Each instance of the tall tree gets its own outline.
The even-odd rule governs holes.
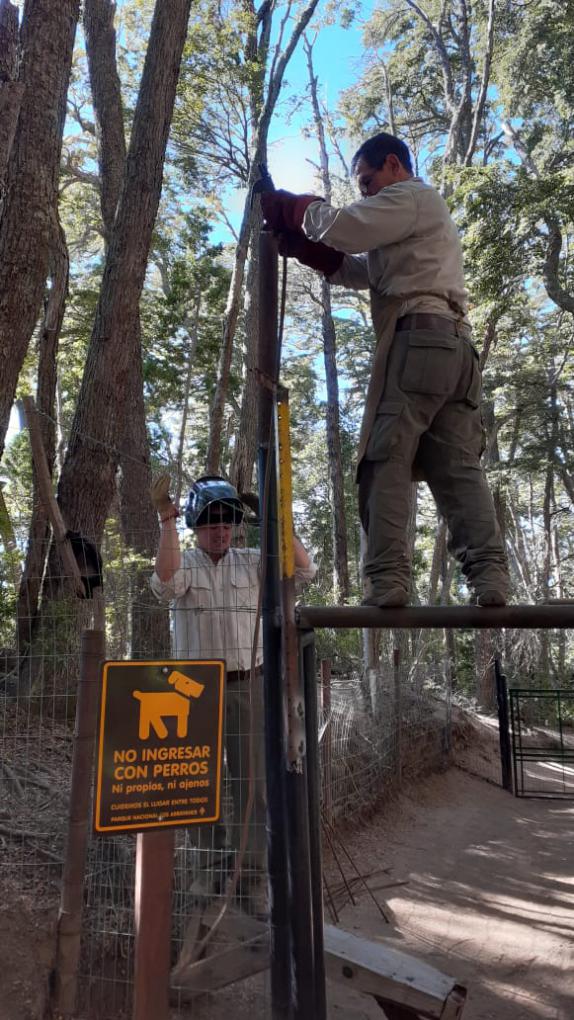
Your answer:
[[[0,457],[3,451],[6,433],[21,368],[39,315],[48,273],[53,242],[59,229],[55,216],[66,99],[80,0],[64,0],[56,4],[48,0],[25,0],[19,43],[21,58],[18,81],[23,87],[19,114],[6,172],[5,199],[0,227]]]
[[[296,6],[289,3],[278,25],[280,5],[276,0],[264,0],[257,9],[252,0],[244,0],[234,11],[223,14],[219,6],[209,5],[211,22],[216,29],[216,39],[221,42],[221,61],[214,85],[204,80],[204,99],[189,126],[184,143],[192,149],[194,159],[201,159],[202,148],[208,171],[221,188],[222,182],[234,177],[247,191],[235,249],[227,305],[224,318],[220,362],[217,385],[212,404],[210,434],[207,455],[207,469],[213,473],[220,470],[224,416],[233,356],[234,342],[242,301],[245,271],[254,222],[250,192],[259,175],[259,164],[266,161],[268,131],[281,90],[286,69],[300,39],[315,11],[319,0],[308,0]],[[254,373],[256,344],[256,320],[253,314],[248,337],[245,363],[247,367],[232,475],[239,488],[247,488],[250,484],[256,449],[255,420],[256,385]],[[284,41],[285,30],[294,17],[289,39]],[[277,31],[277,41],[270,45],[274,21]],[[256,294],[256,278],[253,272],[249,283]],[[236,118],[230,117],[230,105]]]
[[[338,373],[336,353],[336,333],[332,310],[330,284],[322,274],[320,282],[321,324],[327,395],[326,422],[327,442],[332,500],[334,584],[334,601],[347,602],[349,595],[349,580],[344,486],[341,444]],[[313,59],[313,45],[306,37],[304,43],[309,80],[309,85],[314,127],[319,148],[320,172],[323,193],[327,202],[331,202],[332,192],[329,159],[323,115],[318,95],[318,79],[314,72]]]
[[[169,645],[168,621],[165,613],[152,601],[147,576],[147,563],[156,551],[159,538],[157,516],[149,498],[151,471],[144,402],[140,315],[138,302],[132,310],[131,328],[126,331],[123,342],[132,367],[126,378],[125,404],[130,408],[129,426],[120,431],[118,441],[120,449],[120,517],[123,536],[135,559],[131,569],[131,623],[132,655],[147,655],[163,646],[167,652]],[[87,54],[98,141],[101,208],[106,250],[111,246],[116,215],[127,168],[122,97],[116,57],[115,4],[108,0],[85,0],[84,21]]]
[[[59,500],[68,525],[100,540],[114,491],[120,446],[126,430],[130,428],[130,411],[125,398],[130,389],[128,377],[132,371],[133,335],[162,185],[163,167],[191,1],[174,0],[169,6],[160,2],[155,7],[127,157],[125,180],[110,237],[99,299],[80,392],[58,490]]]

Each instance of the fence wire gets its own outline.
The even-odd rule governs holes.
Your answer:
[[[60,893],[68,814],[81,630],[93,624],[93,604],[70,596],[56,556],[49,560],[49,569],[28,576],[28,596],[19,586],[29,518],[29,505],[12,497],[10,506],[15,543],[4,551],[0,573],[0,786],[3,794],[0,815],[1,888],[4,901],[26,902],[56,918]],[[340,660],[335,643],[320,642],[318,667],[323,820],[343,841],[346,826],[358,824],[404,782],[454,761],[481,777],[499,781],[498,740],[493,705],[469,696],[438,635],[385,633],[380,636],[376,668],[361,668],[366,635],[350,635]],[[77,1020],[119,1020],[130,1015],[133,995],[135,838],[131,835],[90,837],[86,864]],[[256,739],[261,739],[260,694],[253,714],[236,712],[234,724],[238,759],[231,767],[228,743],[222,826],[214,829],[177,829],[173,883],[172,965],[202,936],[201,917],[212,918],[226,898],[238,855],[237,837],[248,771],[246,739],[255,719]],[[157,659],[172,655],[177,627],[166,603],[162,608],[149,587],[153,563],[126,546],[113,519],[103,541],[106,655],[110,659],[148,659],[158,633]],[[233,1008],[237,1015],[269,1016],[270,1008],[269,974],[264,972],[216,992],[208,982],[199,997],[174,983],[172,1018],[205,1017],[215,1020]],[[221,654],[238,673],[254,649],[238,631],[238,614],[252,616],[253,576],[236,571],[233,604],[215,602],[198,606],[203,613],[215,607],[234,618],[227,638],[204,633],[211,654]],[[251,879],[258,876],[257,845],[265,845],[265,820],[256,813],[251,822],[255,834],[254,859],[243,861],[242,878],[230,900],[229,915],[236,918],[266,916],[266,903],[258,903]],[[559,634],[504,637],[509,684],[517,674],[541,685],[527,663],[543,641],[569,659]],[[241,940],[236,928],[222,926],[210,945],[209,954],[226,962]],[[186,628],[194,608],[178,609]],[[139,547],[153,546],[152,535],[140,535]],[[263,781],[263,759],[256,758],[257,780]],[[196,571],[193,584],[209,599]],[[458,655],[464,661],[466,639],[460,638]],[[44,981],[50,965],[43,963],[37,979]],[[236,677],[237,702],[242,700],[242,682]],[[38,612],[30,593],[39,592]],[[243,691],[248,706],[254,690]],[[347,648],[359,649],[351,662]]]

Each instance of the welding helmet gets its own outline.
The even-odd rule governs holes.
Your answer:
[[[244,507],[235,488],[221,476],[210,475],[200,477],[191,487],[185,507],[185,519],[188,527],[193,528],[217,523],[240,524],[244,516]]]

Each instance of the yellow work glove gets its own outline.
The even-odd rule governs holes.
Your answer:
[[[179,512],[172,500],[169,494],[170,483],[171,481],[169,473],[163,472],[153,481],[150,492],[152,502],[162,522],[179,516]]]

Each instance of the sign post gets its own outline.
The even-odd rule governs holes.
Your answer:
[[[133,1020],[168,1020],[171,922],[171,896],[174,842],[173,827],[215,823],[221,815],[221,801],[225,668],[223,660],[138,661],[105,662],[103,667],[94,822],[96,833],[137,832],[135,902],[135,964]]]

